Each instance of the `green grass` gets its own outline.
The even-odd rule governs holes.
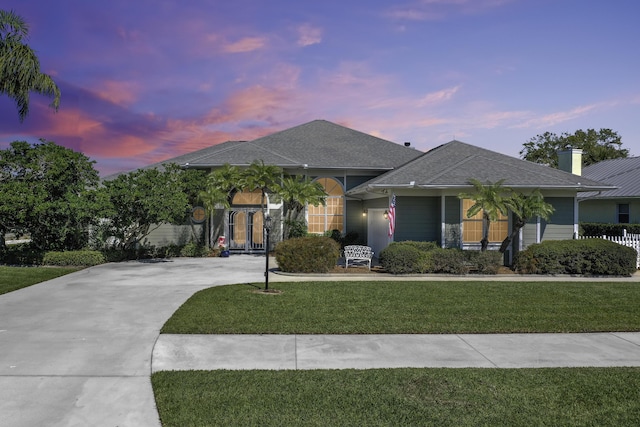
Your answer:
[[[423,369],[280,371],[217,371],[157,372],[151,378],[163,427],[214,426],[562,426],[640,426],[640,368],[563,368],[557,369]]]
[[[61,276],[80,270],[82,268],[36,267],[12,267],[0,266],[0,295]]]
[[[256,288],[250,285],[235,285],[210,288],[193,295],[164,325],[161,333],[226,334],[389,334],[412,333],[480,333],[640,331],[640,285],[633,283],[587,283],[549,282],[531,283],[487,282],[461,282],[328,282],[276,283],[271,286],[284,292],[279,295],[264,295],[253,292]]]

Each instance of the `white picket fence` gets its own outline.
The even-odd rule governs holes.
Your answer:
[[[628,234],[625,229],[623,236],[605,236],[607,235],[599,236],[578,236],[578,239],[582,239],[599,238],[607,240],[626,246],[631,247],[635,249],[637,253],[637,268],[640,268],[640,234]]]

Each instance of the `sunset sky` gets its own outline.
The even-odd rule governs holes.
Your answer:
[[[524,142],[546,131],[559,133],[591,128],[609,128],[618,132],[632,155],[640,155],[640,2],[636,0],[232,0],[3,0],[0,9],[15,11],[30,24],[29,45],[37,51],[43,72],[52,75],[63,93],[58,114],[47,107],[51,100],[33,95],[30,115],[20,124],[15,104],[6,96],[0,96],[0,148],[6,148],[11,141],[44,138],[85,153],[94,160],[101,175],[128,170],[228,140],[248,140],[316,119],[325,119],[396,142],[409,142],[423,152],[453,139],[518,157]]]

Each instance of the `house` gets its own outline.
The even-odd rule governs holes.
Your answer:
[[[321,183],[328,195],[326,206],[307,206],[306,217],[310,232],[319,234],[336,229],[343,233],[355,233],[378,253],[392,241],[409,240],[434,241],[444,247],[477,248],[482,234],[482,218],[466,218],[465,212],[471,201],[458,199],[458,194],[473,190],[469,180],[474,178],[484,182],[496,182],[503,179],[504,185],[525,193],[539,188],[556,210],[549,221],[536,220],[522,230],[515,244],[516,249],[544,240],[572,238],[578,231],[578,192],[609,190],[613,187],[574,174],[518,159],[458,141],[452,141],[424,153],[410,147],[409,142],[401,145],[323,120],[317,120],[250,141],[234,141],[221,144],[168,160],[184,167],[211,170],[227,164],[246,167],[256,160],[281,167],[288,174],[308,177]],[[235,193],[229,210],[220,209],[211,220],[215,222],[222,221],[230,250],[246,252],[263,251],[262,216],[259,193]],[[491,225],[490,248],[497,248],[510,229],[512,220],[507,216]],[[394,235],[389,238],[388,208],[394,194],[396,198],[396,226]],[[277,225],[282,217],[282,205],[270,200],[268,204],[268,213]],[[276,226],[274,232],[277,238],[280,228]]]
[[[580,193],[578,197],[580,209],[580,222],[616,223],[640,223],[640,157],[625,158],[606,160],[583,168],[582,175],[586,178],[604,182],[617,188],[604,191]]]

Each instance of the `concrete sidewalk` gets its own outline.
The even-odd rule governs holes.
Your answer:
[[[426,368],[438,367],[465,368],[615,367],[626,366],[640,366],[640,333],[589,333],[585,334],[468,334],[446,335],[161,335],[154,348],[152,368],[153,372],[165,370],[272,369],[277,370],[399,368],[403,367]]]

